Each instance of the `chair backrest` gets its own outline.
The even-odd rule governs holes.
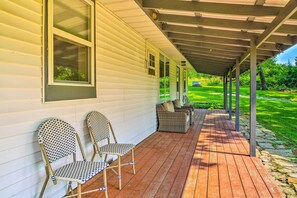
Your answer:
[[[174,106],[178,108],[181,108],[181,104],[179,99],[175,99],[177,100],[174,100]]]
[[[74,128],[68,123],[62,120],[55,118],[51,118],[39,125],[38,130],[38,138],[39,144],[43,144],[45,149],[45,151],[50,163],[67,156],[77,152],[76,151],[75,134],[76,132]]]
[[[96,142],[109,138],[110,138],[110,133],[109,120],[102,114],[96,111],[91,111],[87,116],[87,126],[92,129],[94,137]]]

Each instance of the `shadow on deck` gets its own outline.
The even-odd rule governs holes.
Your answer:
[[[241,134],[234,131],[234,125],[228,120],[228,116],[222,110],[197,110],[199,115],[197,119],[186,134],[157,132],[153,134],[136,146],[135,152],[136,166],[136,175],[133,175],[130,166],[123,167],[122,172],[122,191],[117,190],[118,180],[116,175],[109,169],[107,173],[108,179],[108,191],[109,197],[202,197],[266,197],[282,197],[281,193],[275,182],[265,169],[261,161],[255,157],[249,157],[249,144]],[[100,174],[84,185],[84,189],[90,189],[103,186],[102,177]],[[88,197],[103,197],[103,192],[97,192],[92,194],[88,194]],[[123,159],[124,162],[131,160],[129,155]]]

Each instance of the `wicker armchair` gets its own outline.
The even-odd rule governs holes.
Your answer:
[[[185,133],[188,131],[190,123],[190,117],[188,113],[184,111],[178,112],[171,112],[166,110],[162,104],[158,104],[156,107],[158,119],[158,131],[176,132],[180,132]]]
[[[190,123],[191,125],[194,121],[196,116],[195,114],[194,107],[192,105],[188,106],[181,106],[180,101],[181,100],[177,99],[173,101],[174,107],[176,111],[180,111],[187,110],[191,113],[189,113],[190,115]]]

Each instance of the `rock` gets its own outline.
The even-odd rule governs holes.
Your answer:
[[[276,159],[275,158],[274,162],[283,167],[289,168],[290,167],[296,167],[297,165],[297,164],[287,161]],[[296,168],[295,170],[297,170]]]
[[[277,145],[276,148],[279,149],[285,149],[285,146],[283,145]]]
[[[292,151],[288,149],[286,150],[279,150],[271,149],[267,149],[267,150],[269,153],[279,155],[285,157],[291,157],[293,155]]]
[[[294,186],[296,193],[297,191],[297,184],[293,184],[293,188]]]
[[[289,177],[296,178],[297,178],[297,173],[291,173],[290,172]],[[297,171],[297,170],[296,169],[296,171]]]
[[[283,160],[288,161],[288,158],[283,156],[273,154],[269,155],[274,159],[279,159]]]
[[[266,156],[260,156],[260,159],[264,162],[269,162],[270,161],[270,157]]]
[[[261,148],[266,149],[272,149],[275,148],[271,145],[273,144],[268,143],[264,143],[260,142],[258,144]]]
[[[287,178],[285,177],[287,176],[279,172],[271,172],[271,175],[277,180],[281,181],[282,182],[286,182]]]
[[[288,177],[288,183],[292,183],[297,184],[297,178]]]
[[[288,195],[286,196],[291,195],[296,195],[296,194],[295,190],[289,187],[281,187],[282,191],[286,194]]]
[[[284,142],[282,141],[277,141],[279,140],[275,141],[275,144],[281,145],[279,144],[284,144]]]

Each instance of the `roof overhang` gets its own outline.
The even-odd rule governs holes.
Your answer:
[[[187,59],[195,69],[199,72],[222,76],[235,69],[236,64],[240,64],[241,72],[246,71],[249,67],[250,45],[251,40],[255,41],[257,50],[257,64],[285,50],[293,45],[297,43],[297,0],[100,0],[103,4],[151,42],[172,57],[176,57],[177,61],[181,61]]]
[[[151,11],[146,9],[142,9],[137,1],[133,0],[99,0],[100,3],[128,25],[143,36],[144,38],[158,48],[162,52],[164,53],[172,59],[180,66],[182,61],[186,61],[186,66],[191,69],[193,69],[192,65],[190,64],[184,56],[172,42],[168,39],[167,35],[163,33],[162,28],[158,26],[158,25],[154,20],[150,18]]]

